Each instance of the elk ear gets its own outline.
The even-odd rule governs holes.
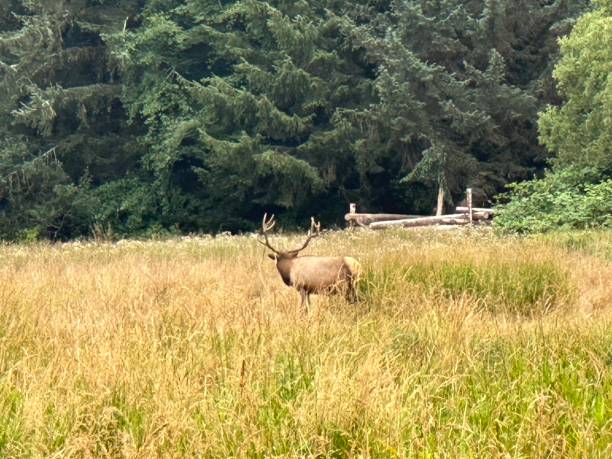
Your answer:
[[[268,254],[268,257],[273,260],[276,261],[277,258],[276,254]]]

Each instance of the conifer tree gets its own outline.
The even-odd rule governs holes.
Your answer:
[[[420,0],[315,0],[311,1],[261,0],[5,0],[0,6],[0,237],[35,237],[67,238],[88,233],[95,223],[121,234],[139,234],[161,230],[193,231],[242,230],[255,226],[263,211],[280,212],[283,223],[301,223],[313,213],[327,223],[341,220],[348,201],[360,203],[362,209],[429,213],[440,185],[454,201],[469,183],[487,200],[510,181],[525,179],[544,165],[545,153],[537,142],[536,113],[545,103],[560,103],[550,77],[557,50],[556,38],[567,33],[588,0]]]
[[[362,135],[357,144],[362,180],[372,182],[372,198],[379,208],[389,199],[388,193],[378,194],[382,188],[378,184],[388,182],[410,184],[416,181],[429,185],[430,209],[439,186],[450,191],[455,199],[461,198],[466,186],[475,187],[481,200],[492,198],[508,182],[527,178],[543,164],[544,152],[537,144],[534,117],[544,101],[542,87],[548,84],[542,80],[550,76],[545,69],[554,53],[549,41],[554,40],[553,30],[564,29],[562,22],[586,2],[562,2],[543,9],[541,3],[494,0],[467,2],[452,0],[438,1],[393,1],[392,11],[361,27],[357,37],[379,69],[376,88],[380,100],[366,111],[346,112],[346,116],[361,128]],[[537,46],[544,47],[540,54],[533,53]],[[523,49],[530,39],[529,52]],[[532,55],[532,61],[527,61],[525,55]],[[533,38],[544,37],[542,42]]]
[[[143,27],[119,44],[118,49],[129,50],[125,63],[126,85],[124,95],[134,119],[142,119],[148,127],[147,142],[150,149],[147,162],[156,177],[168,221],[180,221],[184,228],[244,228],[246,218],[254,220],[265,209],[283,209],[299,213],[309,206],[325,207],[325,196],[336,195],[353,177],[351,145],[345,138],[345,126],[333,124],[339,109],[364,106],[372,100],[372,74],[360,50],[354,47],[339,15],[351,10],[355,2],[322,1],[296,2],[250,0],[231,2],[174,2],[175,8],[151,8],[146,11]]]
[[[0,150],[0,161],[3,171],[0,175],[0,210],[4,232],[15,233],[9,229],[28,228],[45,236],[57,238],[80,234],[94,220],[91,209],[80,214],[84,221],[68,224],[69,219],[64,209],[69,208],[86,194],[90,185],[97,186],[110,181],[137,167],[138,150],[134,148],[135,138],[126,123],[120,98],[121,88],[116,69],[108,54],[102,35],[127,27],[126,19],[138,8],[138,1],[113,1],[104,3],[88,1],[11,1],[0,10],[2,30],[0,34],[0,130],[3,140]],[[46,177],[45,186],[24,189],[22,185],[40,181],[41,174]],[[37,217],[29,220],[23,216],[31,215],[37,205]],[[53,151],[53,161],[49,162],[45,152]],[[65,187],[71,187],[71,193],[64,193]],[[57,200],[67,201],[59,206]]]

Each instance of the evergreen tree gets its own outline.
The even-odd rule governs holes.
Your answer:
[[[541,179],[512,185],[510,194],[504,197],[510,201],[498,208],[497,225],[502,229],[518,232],[539,232],[567,228],[612,227],[612,87],[611,83],[612,67],[612,6],[608,0],[597,0],[595,10],[582,16],[569,36],[560,40],[562,56],[553,73],[565,102],[557,106],[550,106],[540,115],[539,124],[542,141],[554,157],[551,170]]]
[[[456,201],[469,184],[486,200],[509,181],[524,179],[544,166],[545,150],[537,144],[536,113],[545,103],[560,103],[550,77],[556,54],[556,38],[570,31],[573,17],[585,8],[587,0],[420,0],[317,0],[313,1],[209,0],[7,0],[0,4],[0,238],[35,237],[68,238],[88,233],[95,224],[122,234],[139,234],[161,230],[186,231],[251,229],[264,211],[280,212],[285,224],[300,223],[313,213],[327,223],[340,220],[349,201],[359,202],[362,209],[430,212],[439,185]]]
[[[148,164],[155,176],[158,191],[164,198],[164,218],[167,223],[178,222],[184,230],[198,229],[243,228],[267,209],[285,210],[301,217],[311,208],[332,210],[335,216],[343,214],[345,203],[336,197],[355,180],[351,144],[346,138],[346,127],[332,122],[340,109],[364,106],[372,100],[372,75],[361,50],[355,48],[340,16],[353,9],[354,2],[326,1],[297,2],[248,0],[233,2],[169,2],[147,9],[142,27],[117,45],[118,54],[125,52],[124,70],[126,78],[124,100],[129,104],[132,120],[142,120],[147,127]]]
[[[361,177],[369,186],[373,207],[380,208],[387,202],[404,202],[409,199],[417,204],[413,210],[430,211],[437,186],[446,189],[456,200],[462,196],[467,185],[475,189],[480,200],[491,199],[507,182],[526,179],[543,164],[543,150],[537,145],[534,119],[542,100],[546,65],[551,62],[551,37],[583,2],[558,2],[548,8],[542,8],[541,2],[489,1],[426,0],[422,1],[394,1],[390,12],[361,27],[356,38],[368,51],[368,57],[380,68],[376,84],[379,101],[366,110],[345,113],[363,132],[357,144]],[[408,187],[401,187],[416,181],[428,186],[429,200],[422,200]],[[526,52],[524,44],[533,39]],[[525,55],[535,56],[529,62]],[[385,182],[397,185],[384,187]]]
[[[72,223],[63,210],[92,186],[99,186],[137,168],[139,151],[136,146],[135,132],[127,125],[120,98],[121,86],[114,63],[110,60],[102,35],[123,29],[139,2],[115,1],[101,3],[96,1],[13,1],[0,11],[3,30],[0,36],[0,132],[4,141],[0,147],[0,159],[4,172],[0,177],[0,217],[4,222],[2,233],[14,236],[16,229],[25,227],[48,237],[70,237],[83,233],[95,220],[92,211],[79,213],[82,221]],[[41,174],[46,177],[44,186],[23,189],[24,184],[39,182]],[[34,220],[23,219],[32,212],[34,207],[40,208]],[[53,151],[53,161],[47,161],[45,151]],[[68,195],[64,192],[66,185],[74,191]],[[56,200],[69,201],[58,207]],[[63,222],[59,231],[57,221]]]

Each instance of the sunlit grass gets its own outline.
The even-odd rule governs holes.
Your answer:
[[[591,231],[579,231],[552,233],[536,237],[536,238],[554,246],[564,248],[570,251],[578,251],[588,255],[596,256],[612,262],[612,231],[608,230],[593,230]]]
[[[125,241],[115,244],[0,246],[0,457],[351,457],[609,457],[612,452],[612,313],[612,267],[600,247],[607,236],[564,235],[560,240],[499,238],[488,232],[471,231],[443,234],[432,232],[393,231],[381,233],[330,233],[313,243],[307,253],[354,255],[365,267],[360,303],[352,306],[339,297],[316,297],[308,316],[300,313],[298,294],[285,286],[253,237],[199,238],[151,242]],[[301,237],[279,236],[275,241],[291,246]]]

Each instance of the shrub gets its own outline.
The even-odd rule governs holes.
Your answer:
[[[596,170],[590,169],[569,168],[549,173],[543,178],[510,186],[511,191],[503,197],[510,201],[496,208],[495,226],[505,231],[523,233],[532,233],[545,232],[558,229],[580,229],[612,226],[612,179],[597,180],[601,176]]]

